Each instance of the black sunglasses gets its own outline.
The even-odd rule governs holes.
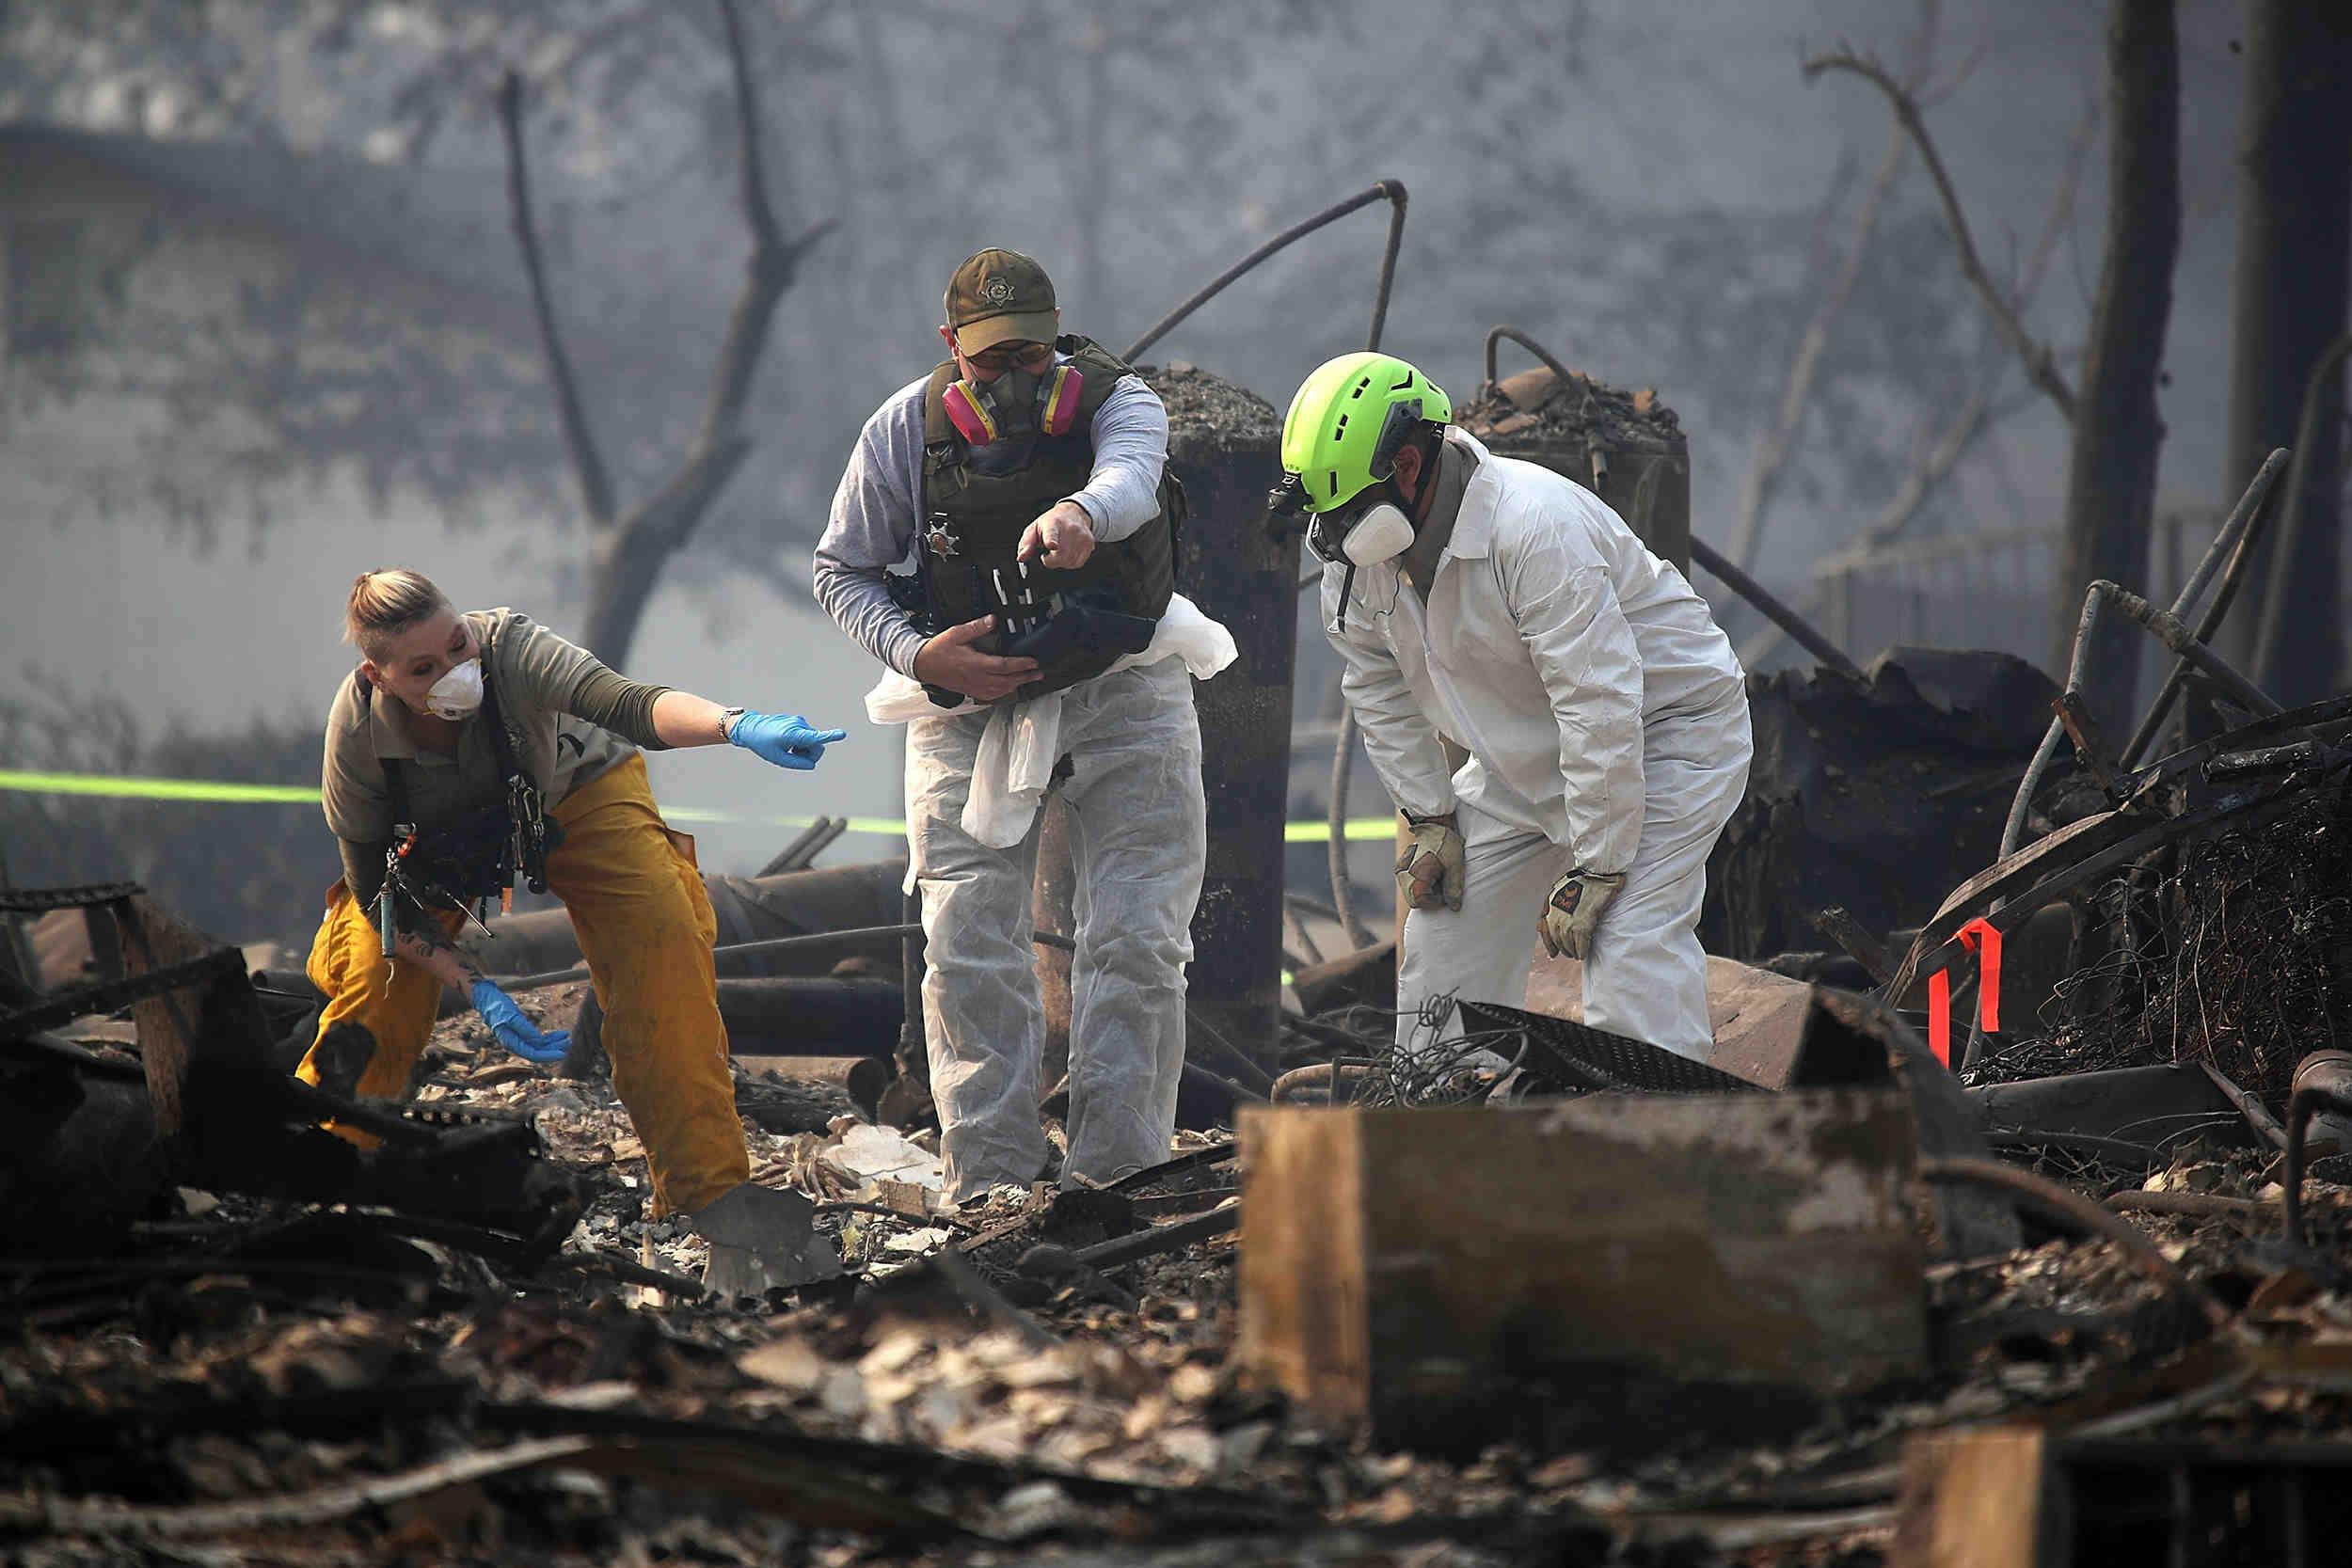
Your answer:
[[[1033,369],[1050,360],[1055,351],[1053,344],[1043,341],[1013,344],[998,344],[976,353],[966,353],[963,357],[972,367],[992,372],[998,372],[1013,368]]]

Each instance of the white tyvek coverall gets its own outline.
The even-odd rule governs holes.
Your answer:
[[[1538,465],[1495,456],[1457,427],[1446,438],[1478,458],[1423,604],[1394,562],[1358,570],[1343,629],[1330,634],[1344,661],[1343,688],[1375,766],[1399,807],[1420,816],[1455,809],[1467,847],[1463,909],[1413,910],[1407,917],[1399,990],[1399,1044],[1410,1044],[1414,1013],[1433,992],[1517,1005],[1522,1003],[1544,901],[1556,879],[1573,867],[1628,876],[1602,917],[1583,969],[1587,1022],[1703,1060],[1712,1047],[1703,952],[1695,937],[1708,854],[1742,797],[1753,748],[1741,670],[1702,597],[1589,491]],[[1327,566],[1321,590],[1327,629],[1340,610],[1345,567]],[[1449,777],[1440,736],[1470,752],[1469,763]]]
[[[983,752],[992,721],[1005,741],[1009,704],[943,713],[908,679],[926,635],[889,597],[882,573],[909,555],[923,489],[923,377],[898,389],[868,420],[844,474],[815,561],[814,588],[831,615],[893,671],[867,699],[876,721],[907,721],[906,800],[912,879],[920,886],[930,955],[922,997],[934,1100],[940,1111],[948,1194],[960,1199],[1038,1177],[1047,1154],[1037,1114],[1043,1024],[1031,941],[1035,786],[1064,753],[1076,770],[1063,787],[1073,808],[1077,953],[1073,963],[1072,1102],[1064,1179],[1109,1180],[1168,1158],[1184,1052],[1185,965],[1205,863],[1205,810],[1191,678],[1208,676],[1234,656],[1232,638],[1196,611],[1170,607],[1142,660],[1021,705],[1025,742]],[[1099,542],[1124,539],[1155,515],[1168,433],[1165,407],[1140,378],[1120,377],[1091,425],[1094,464],[1088,484],[1070,499],[1086,508]],[[964,822],[977,765],[983,781],[971,829]]]
[[[1102,1182],[1168,1159],[1184,1053],[1185,965],[1194,956],[1188,928],[1204,879],[1206,836],[1200,735],[1186,662],[1169,657],[1080,682],[1062,690],[1058,745],[1074,770],[1059,787],[1071,808],[1076,880],[1067,1179],[1077,1174]],[[964,830],[962,820],[989,707],[913,720],[906,748],[906,803],[913,877],[920,886],[928,958],[922,999],[949,1196],[971,1197],[997,1182],[1028,1183],[1041,1173],[1048,1149],[1037,1115],[1044,1024],[1030,940],[1037,827],[1009,848],[988,847]]]

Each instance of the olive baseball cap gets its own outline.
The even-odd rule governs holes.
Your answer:
[[[944,296],[947,324],[955,332],[958,347],[965,354],[977,353],[998,343],[1015,341],[1053,341],[1058,330],[1054,287],[1041,264],[1025,255],[999,247],[981,250],[957,267]]]

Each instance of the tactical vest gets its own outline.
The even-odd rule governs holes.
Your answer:
[[[923,487],[916,544],[924,594],[934,631],[1003,610],[1006,592],[1018,592],[1023,582],[1016,551],[1023,532],[1037,517],[1089,483],[1093,467],[1092,420],[1128,367],[1085,337],[1064,336],[1056,342],[1085,377],[1075,420],[1064,436],[1044,436],[1037,419],[981,448],[970,445],[949,420],[943,396],[961,375],[953,359],[935,368],[925,389]],[[1085,565],[1071,571],[1028,564],[1025,588],[1039,599],[1057,594],[1065,603],[1155,621],[1165,613],[1173,591],[1175,537],[1183,502],[1172,476],[1163,475],[1158,514],[1123,540],[1097,542]],[[1041,664],[1041,674],[1014,694],[1025,700],[1103,673],[1125,650],[1078,647]],[[983,639],[983,651],[999,651]]]
[[[532,892],[545,892],[545,857],[563,841],[562,825],[545,815],[544,799],[535,782],[517,758],[498,701],[493,674],[493,639],[484,636],[479,655],[483,666],[484,700],[477,716],[486,729],[506,791],[506,800],[466,809],[454,821],[427,825],[416,823],[404,764],[397,758],[380,757],[394,829],[405,825],[418,830],[405,847],[395,841],[392,851],[420,910],[435,898],[460,906],[510,891],[518,873]],[[363,673],[354,672],[355,689],[363,710],[373,705],[373,689]]]

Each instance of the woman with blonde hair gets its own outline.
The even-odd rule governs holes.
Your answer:
[[[521,882],[556,894],[567,909],[602,1007],[615,1086],[648,1153],[657,1213],[681,1211],[712,1243],[707,1284],[733,1295],[809,1277],[814,1263],[805,1202],[751,1185],[714,980],[715,919],[687,839],[667,830],[651,793],[641,751],[732,743],[779,767],[806,771],[845,731],[812,729],[803,718],[724,706],[678,689],[629,681],[523,613],[505,609],[460,613],[426,577],[393,568],[360,574],[346,603],[345,634],[362,658],[336,696],[326,729],[322,801],[344,863],[308,962],[309,975],[329,997],[297,1076],[351,1095],[398,1099],[407,1093],[446,983],[468,994],[499,1038],[519,1053],[545,1061],[562,1053],[450,942],[472,908]]]

